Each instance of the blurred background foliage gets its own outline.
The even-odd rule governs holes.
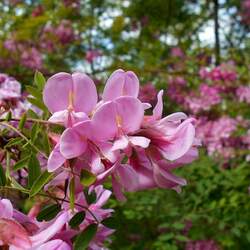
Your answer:
[[[144,249],[174,250],[183,249],[204,249],[208,250],[223,249],[250,249],[250,203],[248,190],[250,173],[249,168],[249,112],[250,94],[249,86],[250,44],[250,5],[248,0],[185,0],[69,0],[1,0],[0,8],[0,72],[11,75],[21,82],[24,90],[26,85],[32,85],[34,71],[39,70],[47,77],[59,71],[82,71],[92,75],[98,88],[103,88],[104,84],[103,80],[114,70],[118,68],[135,71],[141,80],[141,99],[155,105],[156,90],[163,89],[167,91],[164,100],[165,113],[183,110],[196,117],[201,124],[204,119],[212,124],[204,133],[204,127],[199,127],[204,141],[200,157],[196,162],[177,171],[188,180],[188,184],[180,194],[167,190],[157,190],[128,194],[128,200],[124,205],[111,200],[110,205],[116,210],[112,224],[117,231],[109,247],[113,249]],[[220,123],[220,130],[217,124],[225,118],[232,123]],[[215,98],[209,103],[205,103],[211,96]],[[215,135],[208,134],[212,129]]]

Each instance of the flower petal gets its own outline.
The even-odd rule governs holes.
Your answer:
[[[31,248],[31,241],[30,241],[28,233],[23,226],[22,226],[17,222],[11,219],[1,218],[0,221],[0,242],[1,242],[5,245],[12,245],[16,247],[18,247],[22,249],[29,249],[30,246]]]
[[[0,218],[12,218],[13,214],[13,207],[11,203],[8,199],[1,199],[0,202]]]
[[[125,188],[126,191],[135,191],[138,187],[138,179],[136,171],[129,165],[127,164],[121,164],[117,169],[116,171],[119,177],[119,181],[121,185]]]
[[[125,72],[121,69],[117,69],[119,70],[114,71],[108,79],[103,92],[103,96],[102,96],[104,101],[108,101],[116,99],[117,97],[124,96],[132,96],[136,98],[138,96],[139,90],[139,81],[137,77],[134,72],[130,71]]]
[[[112,148],[110,149],[113,151],[118,150],[122,150],[126,148],[127,148],[129,142],[127,138],[124,136],[122,136],[122,137],[115,141]]]
[[[92,120],[93,130],[93,135],[95,140],[100,141],[104,141],[112,138],[117,134],[116,115],[115,104],[112,102],[108,102],[106,103],[105,103],[97,109],[93,116]]]
[[[67,128],[63,133],[60,140],[60,151],[64,158],[69,159],[80,156],[86,150],[87,144],[86,138],[77,133],[76,129],[72,128]]]
[[[163,107],[163,103],[162,98],[163,94],[163,90],[162,90],[158,93],[157,98],[157,103],[154,109],[153,110],[153,119],[156,120],[160,119],[162,117]]]
[[[124,133],[129,133],[134,132],[139,129],[143,120],[144,112],[143,106],[141,102],[137,99],[133,97],[125,96],[124,97],[120,97],[115,100],[116,106],[116,122],[120,123],[121,124],[116,124],[121,127]]]
[[[83,73],[74,73],[72,74],[73,82],[73,102],[74,110],[77,112],[83,112],[87,114],[88,114],[92,111],[95,106],[97,102],[97,94],[96,87],[93,81],[90,77]]]
[[[40,246],[33,248],[31,249],[34,250],[49,250],[47,249],[52,250],[71,250],[71,247],[65,242],[59,239],[55,239],[57,240],[52,240],[44,244],[43,244]]]
[[[64,212],[57,217],[52,224],[47,227],[47,228],[35,235],[30,237],[31,240],[33,244],[33,246],[39,246],[40,244],[44,243],[53,237],[54,237],[55,234],[59,232],[68,220],[68,213],[66,212]]]
[[[59,111],[65,110],[68,108],[69,102],[69,96],[71,91],[72,93],[73,83],[72,77],[70,74],[62,72],[63,73],[58,73],[49,78],[45,86],[43,93],[43,100],[45,104],[48,108],[51,113],[53,113]]]
[[[150,143],[150,139],[147,138],[142,136],[131,136],[130,135],[129,140],[134,146],[139,146],[143,148],[147,148],[148,147]]]
[[[194,141],[195,133],[195,129],[192,123],[194,119],[187,119],[177,127],[175,133],[167,138],[168,143],[167,143],[160,145],[160,150],[164,157],[167,159],[172,161],[177,159],[183,156],[191,148]]]
[[[54,171],[63,165],[66,159],[63,156],[60,151],[60,144],[58,143],[50,154],[50,157],[49,155],[47,166],[48,172],[52,172]]]

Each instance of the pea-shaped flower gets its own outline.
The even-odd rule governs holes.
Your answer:
[[[81,121],[86,120],[88,116],[91,112],[95,106],[97,102],[97,94],[95,85],[91,78],[89,78],[86,74],[82,73],[75,73],[71,74],[62,72],[54,75],[48,79],[44,89],[43,95],[43,99],[45,104],[53,115],[48,119],[53,122],[65,124],[66,127],[71,127],[75,123]]]

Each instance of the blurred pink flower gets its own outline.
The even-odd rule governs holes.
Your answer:
[[[99,50],[89,50],[86,52],[85,59],[90,63],[91,63],[97,58],[103,55],[102,54]]]
[[[43,60],[42,59],[42,55],[37,49],[33,47],[34,48],[28,49],[23,51],[21,55],[21,63],[28,68],[33,69],[41,69],[42,67]]]
[[[183,50],[179,47],[174,47],[172,48],[171,49],[171,56],[176,57],[183,58],[185,54],[184,54]]]
[[[153,103],[156,99],[157,95],[157,91],[155,87],[152,83],[149,82],[149,83],[140,86],[139,94],[138,98],[143,102],[149,103]]]
[[[250,87],[248,86],[241,86],[237,88],[236,93],[237,97],[238,97],[240,102],[243,102],[250,103]]]
[[[218,89],[216,87],[207,85],[207,84],[204,83],[200,85],[198,95],[194,93],[192,95],[192,93],[188,96],[185,99],[185,106],[187,106],[191,112],[192,112],[195,114],[201,111],[205,111],[209,110],[212,106],[220,103],[221,101],[221,97],[220,97]]]
[[[214,240],[199,240],[195,241],[190,241],[186,244],[185,249],[186,250],[220,250],[220,248]]]

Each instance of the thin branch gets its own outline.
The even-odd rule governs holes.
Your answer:
[[[26,136],[13,126],[6,122],[0,122],[0,125],[1,123],[4,127],[5,126],[16,133],[21,137],[29,144],[39,153],[44,157],[47,159],[49,158],[29,140]]]
[[[220,63],[220,45],[219,28],[219,20],[218,16],[219,8],[219,4],[218,0],[214,0],[214,26],[215,42],[215,53],[216,65],[219,65]]]
[[[32,122],[36,123],[35,122],[48,125],[63,125],[61,124],[49,121],[38,119],[31,118],[27,118],[26,121],[28,122]],[[11,118],[10,121],[16,121],[18,122],[22,119],[20,118]],[[0,119],[0,122],[4,122],[7,120],[5,119]]]

